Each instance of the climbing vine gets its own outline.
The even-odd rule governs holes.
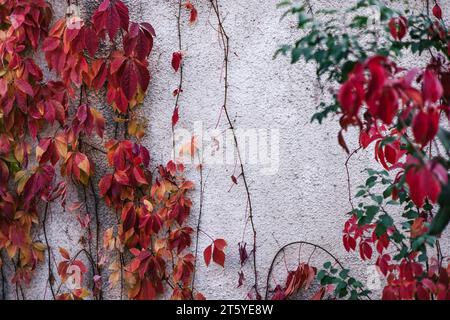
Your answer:
[[[351,210],[343,229],[343,246],[348,251],[358,251],[362,261],[374,260],[379,271],[385,278],[382,299],[450,299],[449,282],[450,266],[440,247],[439,238],[450,220],[448,179],[450,134],[446,129],[449,122],[449,79],[450,35],[438,1],[425,1],[424,9],[417,13],[411,10],[400,11],[377,0],[362,0],[347,9],[335,10],[314,10],[309,2],[284,1],[281,5],[290,7],[285,15],[294,14],[298,19],[298,27],[307,33],[293,45],[283,46],[278,53],[290,54],[292,64],[302,59],[315,62],[318,78],[326,78],[331,84],[331,103],[322,102],[312,120],[320,123],[329,116],[338,116],[341,129],[338,134],[338,143],[349,155],[345,164],[346,169]],[[335,268],[335,260],[324,264],[322,270],[314,275],[329,294],[334,297],[355,299],[364,298],[369,293],[357,280],[348,281],[350,270]],[[368,177],[353,198],[348,160],[361,149],[367,150],[372,144],[379,169],[366,169]],[[351,127],[359,129],[359,144],[351,153],[343,134]],[[405,53],[427,60],[425,65],[412,65],[404,57]],[[358,206],[354,205],[353,200],[359,200]]]
[[[168,294],[173,299],[204,299],[203,295],[194,288],[192,280],[196,256],[189,252],[194,230],[185,224],[193,205],[188,193],[194,188],[194,183],[184,178],[184,164],[173,159],[164,165],[151,166],[150,152],[140,143],[145,134],[145,122],[139,118],[139,107],[143,102],[150,83],[149,58],[157,34],[150,23],[130,21],[128,8],[121,0],[104,0],[94,11],[90,19],[84,19],[72,11],[52,24],[52,8],[43,0],[0,0],[0,56],[2,63],[0,85],[0,243],[3,299],[7,285],[3,268],[7,257],[15,268],[11,283],[16,286],[16,296],[24,298],[22,286],[29,283],[38,264],[47,259],[49,288],[54,299],[103,299],[103,288],[120,285],[120,298],[126,292],[129,299],[152,299]],[[58,259],[47,234],[46,226],[51,207],[57,199],[64,210],[77,213],[78,220],[85,233],[80,240],[83,248],[76,252],[66,248],[59,248]],[[176,73],[180,69],[180,84],[173,93],[177,100],[172,121],[173,128],[178,120],[178,99],[182,91],[182,59],[180,22],[182,10],[186,10],[191,24],[197,21],[197,11],[192,3],[178,1],[179,50],[173,54],[172,66]],[[205,251],[205,261],[224,265],[226,241],[222,239],[212,239],[214,250],[210,245]],[[110,210],[116,224],[108,228],[100,220],[97,193]],[[106,159],[109,169],[103,176],[99,176],[90,155],[94,151]],[[44,53],[48,69],[56,76],[56,80],[47,80],[35,60],[39,51]],[[104,96],[109,109],[108,118],[115,120],[114,132],[106,132],[106,120],[98,105]],[[84,200],[70,203],[66,198],[69,185],[81,191]],[[41,224],[46,244],[34,239]],[[105,139],[104,147],[94,145],[94,134],[99,141]],[[81,255],[88,259],[89,269],[82,260]],[[91,228],[93,214],[95,223],[95,232]],[[56,274],[52,265],[57,262]],[[106,268],[110,277],[106,281]],[[72,286],[74,274],[78,276]],[[68,1],[68,7],[75,5]]]

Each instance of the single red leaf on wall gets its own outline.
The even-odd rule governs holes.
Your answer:
[[[343,235],[343,242],[345,250],[348,252],[351,250],[353,250],[354,251],[356,247],[356,242],[355,238],[354,238],[347,233]]]
[[[70,255],[67,250],[61,247],[60,246],[59,251],[60,253],[63,258],[67,260],[70,260]]]
[[[177,123],[179,119],[179,113],[178,108],[179,110],[178,106],[176,106],[173,112],[172,119],[172,126],[175,126]]]
[[[208,245],[210,246],[207,246],[203,253],[205,262],[207,267],[208,266],[209,266],[211,260],[212,254],[212,245]]]
[[[437,133],[439,128],[439,115],[438,111],[434,108],[430,108],[427,110],[420,110],[414,118],[412,127],[415,140],[423,146],[425,145],[433,139]]]
[[[215,239],[213,243],[214,245],[212,257],[214,262],[224,267],[225,259],[225,254],[223,250],[224,250],[227,245],[226,241],[223,239]]]
[[[359,245],[359,248],[360,256],[362,260],[371,259],[373,250],[369,243],[366,241],[361,241]]]
[[[348,79],[341,87],[338,94],[338,101],[344,113],[345,114],[351,117],[357,116],[359,110],[361,106],[364,99],[364,70],[362,64],[356,64],[351,73]]]
[[[406,177],[406,181],[409,187],[409,194],[411,199],[419,208],[423,206],[426,197],[433,203],[437,202],[441,189],[441,185],[445,185],[448,181],[448,177],[446,169],[439,163],[434,161],[429,161],[424,165],[420,163],[417,159],[412,156],[408,156],[406,163],[407,168]]]
[[[388,254],[384,254],[379,256],[376,262],[376,264],[380,269],[381,272],[386,276],[389,270],[389,263],[391,259],[391,258]]]
[[[107,174],[101,178],[99,182],[99,186],[100,196],[103,197],[106,195],[110,188],[112,183],[113,175],[111,174]]]
[[[172,66],[176,73],[179,69],[181,64],[182,58],[182,53],[180,52],[174,52],[172,56],[172,63],[171,61]]]
[[[189,21],[191,24],[196,22],[198,17],[198,13],[196,9],[193,4],[189,1],[188,0],[185,4],[185,8],[190,11],[190,14]]]
[[[423,80],[422,94],[424,98],[425,101],[428,102],[434,103],[440,99],[443,93],[443,89],[442,85],[437,76],[432,70],[428,69],[424,71]]]
[[[433,8],[432,11],[434,16],[438,19],[442,19],[442,10],[440,6],[436,3]]]
[[[407,27],[407,21],[405,17],[396,17],[398,18],[393,18],[390,20],[388,25],[392,36],[395,40],[402,40],[402,38],[406,35]]]

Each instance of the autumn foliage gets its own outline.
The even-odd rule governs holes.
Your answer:
[[[2,0],[0,4],[0,58],[2,62],[0,82],[0,250],[5,251],[15,268],[12,282],[18,286],[29,284],[38,263],[43,262],[47,251],[49,271],[48,284],[54,299],[102,299],[104,288],[125,284],[129,299],[154,299],[170,290],[169,296],[173,299],[203,299],[202,295],[191,286],[196,257],[190,251],[194,230],[186,225],[192,205],[188,193],[195,185],[184,178],[185,165],[171,161],[151,171],[150,152],[139,142],[145,133],[145,126],[136,114],[136,109],[144,100],[150,82],[149,59],[157,33],[149,23],[130,21],[128,8],[121,0],[104,0],[88,20],[72,14],[53,23],[51,6],[43,0]],[[45,227],[49,206],[58,199],[64,210],[78,213],[78,221],[87,234],[83,239],[84,247],[76,253],[61,247],[56,279],[52,269],[53,246],[48,243]],[[88,189],[93,197],[98,191],[117,223],[101,234],[101,223],[96,209],[89,208],[86,199]],[[94,95],[101,96],[103,92],[116,126],[115,138],[110,139],[111,133],[105,133],[105,116],[89,99]],[[89,152],[102,152],[110,170],[98,179],[98,186],[94,185],[96,169]],[[68,183],[84,191],[85,203],[66,203]],[[48,68],[56,76],[56,80],[47,80],[35,59],[39,51],[43,51]],[[223,266],[225,240],[215,240],[213,260]],[[42,221],[46,244],[33,240],[34,230]],[[78,268],[80,278],[76,288],[63,286],[73,274],[73,268]],[[191,24],[197,20],[197,11],[190,1],[184,5]],[[94,136],[105,141],[104,149],[91,146],[90,141]],[[172,64],[177,72],[181,62],[181,53],[174,53],[175,60]],[[116,131],[123,122],[124,126],[123,138],[119,138]],[[84,255],[90,263],[87,267],[80,258]],[[95,212],[96,233],[91,232]],[[108,50],[100,49],[107,44]]]
[[[343,229],[343,244],[346,251],[357,251],[362,261],[374,261],[385,280],[382,299],[450,299],[450,267],[440,248],[439,238],[450,220],[449,165],[450,134],[447,130],[450,118],[449,108],[450,102],[450,36],[443,12],[437,1],[425,1],[423,13],[402,12],[375,0],[362,0],[342,11],[349,19],[344,28],[332,19],[322,23],[318,18],[309,16],[311,8],[293,6],[288,12],[299,15],[299,28],[307,29],[307,34],[294,45],[280,48],[281,53],[291,53],[293,63],[301,58],[317,62],[317,74],[337,83],[337,90],[332,89],[334,102],[330,105],[323,103],[312,119],[321,122],[330,114],[338,116],[340,128],[337,141],[349,155],[346,165],[352,156],[361,149],[372,149],[380,169],[366,169],[369,176],[364,185],[359,186],[355,198],[362,200],[355,206],[350,195],[351,210]],[[318,278],[328,290],[330,286],[336,297],[358,298],[357,290],[343,281],[348,277],[347,273],[337,276],[338,269],[328,267]],[[359,131],[359,145],[351,152],[344,133],[352,127]],[[377,11],[379,20],[374,30],[369,24],[372,20],[363,12],[367,7]],[[422,59],[426,65],[413,65],[402,56],[406,52]],[[348,172],[349,194],[352,186]],[[346,34],[345,27],[352,31]],[[360,41],[366,35],[368,40]]]

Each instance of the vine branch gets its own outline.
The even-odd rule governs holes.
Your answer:
[[[253,258],[254,280],[254,287],[257,298],[260,298],[258,287],[258,278],[256,258],[256,237],[257,233],[255,227],[253,216],[253,210],[250,192],[245,172],[238,141],[233,123],[230,117],[227,104],[228,102],[228,93],[229,85],[228,72],[230,47],[229,42],[230,39],[225,30],[219,8],[218,1],[216,0],[209,0],[215,13],[218,23],[218,30],[222,44],[224,59],[224,96],[222,109],[224,112],[231,131],[233,136],[234,143],[240,166],[242,179],[244,184],[247,198],[248,210],[249,214],[248,218],[251,224],[253,235]]]

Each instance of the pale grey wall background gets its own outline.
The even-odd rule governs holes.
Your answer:
[[[336,136],[338,131],[337,121],[326,121],[323,125],[311,124],[309,120],[322,96],[315,77],[314,66],[303,62],[291,66],[286,58],[271,59],[280,44],[289,43],[301,35],[295,27],[295,19],[279,21],[282,11],[276,9],[277,0],[262,1],[258,0],[221,0],[220,5],[231,46],[229,73],[230,93],[228,108],[238,128],[279,129],[279,171],[273,175],[262,175],[260,165],[245,165],[253,201],[255,222],[258,233],[257,260],[260,286],[264,287],[268,268],[275,253],[283,245],[291,241],[304,240],[319,244],[331,251],[360,278],[367,279],[367,267],[375,262],[361,262],[357,253],[346,253],[341,242],[343,226],[349,207],[344,163],[347,155],[338,147]],[[249,263],[244,269],[247,280],[242,288],[237,289],[238,272],[240,268],[237,245],[242,239],[245,220],[246,198],[242,181],[229,192],[234,165],[205,165],[206,182],[202,224],[202,229],[213,236],[226,239],[228,244],[225,269],[215,266],[206,268],[202,258],[198,264],[197,287],[208,298],[245,298],[252,282],[252,270]],[[180,127],[193,130],[194,121],[202,121],[204,129],[214,129],[218,120],[223,97],[222,66],[223,57],[216,30],[217,22],[208,0],[191,0],[198,9],[199,21],[193,26],[187,25],[188,14],[184,11],[182,27],[183,48],[185,52],[184,71],[184,90],[180,100]],[[171,118],[174,101],[172,91],[176,88],[179,75],[174,73],[170,65],[172,52],[177,50],[178,43],[176,19],[178,0],[127,0],[133,20],[150,22],[155,28],[157,35],[150,61],[152,78],[143,111],[149,125],[145,143],[149,147],[154,165],[167,161],[171,154]],[[70,248],[73,254],[79,247],[80,228],[75,216],[53,205],[49,220],[50,243],[54,246],[55,255],[58,261],[57,246]],[[366,175],[361,172],[367,166],[380,167],[373,160],[372,151],[358,153],[350,162],[353,188],[365,181]],[[47,268],[43,265],[37,272],[31,286],[25,290],[26,297],[37,299],[51,296],[46,286]],[[191,194],[194,204],[190,221],[194,226],[199,210],[199,195],[198,189]],[[100,1],[80,0],[82,14],[89,14]],[[343,1],[311,1],[314,7],[340,7]],[[102,224],[106,226],[112,225],[112,213],[101,205]],[[53,1],[57,16],[64,15],[65,1]],[[297,261],[298,251],[286,255],[286,262],[293,267]],[[350,149],[357,146],[355,132],[348,132],[347,137]],[[200,250],[209,245],[209,238],[200,235]],[[106,290],[106,297],[118,299],[117,290]],[[190,170],[189,177],[198,184],[198,171]],[[225,130],[227,125],[222,115],[217,128]],[[248,227],[244,239],[251,248],[251,235]],[[100,174],[106,169],[98,159],[96,169]],[[82,194],[73,191],[72,200],[82,199]],[[285,268],[281,264],[275,276],[281,279],[280,273]],[[450,1],[441,1],[448,9]],[[306,250],[301,257],[307,259]],[[102,104],[99,108],[109,108]]]

